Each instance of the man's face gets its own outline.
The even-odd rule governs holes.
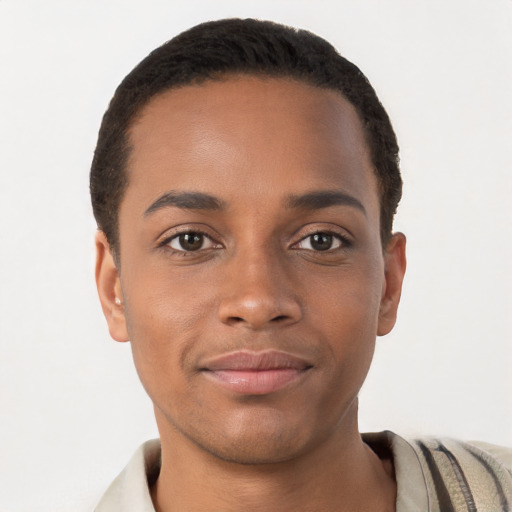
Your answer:
[[[242,76],[169,91],[151,100],[131,129],[132,152],[128,165],[129,184],[119,212],[121,270],[118,277],[103,236],[99,235],[98,285],[112,336],[119,341],[131,340],[136,369],[155,407],[159,428],[224,459],[250,463],[289,460],[356,428],[356,398],[371,362],[376,334],[385,334],[393,327],[404,265],[404,238],[395,238],[384,252],[379,235],[379,200],[376,180],[358,117],[353,107],[338,93],[283,79],[264,79]],[[114,294],[122,298],[123,305],[114,304]]]

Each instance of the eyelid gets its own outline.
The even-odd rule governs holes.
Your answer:
[[[187,224],[179,226],[166,230],[164,234],[160,235],[157,241],[157,247],[161,248],[167,246],[169,250],[181,253],[198,252],[205,249],[200,249],[196,251],[187,251],[182,249],[170,248],[169,243],[173,240],[184,234],[193,233],[199,234],[210,240],[214,246],[223,247],[222,243],[218,241],[217,237],[210,232],[213,231],[204,227]],[[208,247],[207,249],[214,248],[212,247]]]
[[[309,239],[317,233],[310,234],[304,237],[298,242],[295,245],[298,249],[309,250],[317,252],[331,252],[336,250],[347,244],[346,243],[346,240],[339,235],[334,233],[330,233],[323,231],[319,233],[334,237],[333,238],[337,242],[337,246],[331,247],[322,251],[317,251],[312,247],[310,241],[310,247],[297,247],[302,243]]]
[[[209,249],[215,246],[215,242],[206,234],[196,231],[189,232],[197,235],[201,235],[203,238],[203,245],[196,250],[192,251],[187,251],[186,249],[175,247],[172,245],[174,241],[179,241],[180,237],[188,233],[180,233],[170,238],[166,245],[167,245],[173,250],[180,252],[200,252],[198,251]],[[205,247],[206,243],[209,246]]]
[[[320,233],[332,236],[341,242],[341,248],[345,247],[346,248],[351,247],[354,243],[351,235],[347,230],[337,226],[327,225],[322,226],[317,224],[313,226],[306,226],[297,231],[294,237],[296,241],[291,246],[291,248],[295,248],[300,243],[307,238]],[[336,250],[338,248],[326,250],[325,252]]]

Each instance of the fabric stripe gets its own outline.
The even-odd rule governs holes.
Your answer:
[[[512,509],[509,505],[502,483],[499,480],[496,474],[496,469],[492,467],[488,461],[470,445],[465,445],[470,454],[480,462],[480,463],[486,470],[491,477],[496,487],[497,492],[499,496],[500,501],[500,505],[503,512],[506,512]]]
[[[434,483],[439,507],[442,512],[456,512],[448,491],[443,480],[442,476],[431,452],[423,442],[417,440],[417,443],[426,461]]]
[[[468,512],[477,512],[475,501],[470,488],[469,484],[460,464],[452,452],[445,447],[441,442],[435,450],[444,454],[449,460],[458,482],[465,500]]]

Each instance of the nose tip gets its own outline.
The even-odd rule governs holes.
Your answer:
[[[302,315],[299,303],[293,298],[282,294],[278,295],[260,294],[253,292],[248,292],[241,295],[227,298],[223,300],[219,309],[219,315],[222,322],[231,326],[240,325],[255,330],[259,330],[268,327],[278,327],[290,325],[299,321]]]

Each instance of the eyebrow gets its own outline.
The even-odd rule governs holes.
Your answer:
[[[144,216],[147,216],[163,208],[170,207],[174,207],[183,209],[221,211],[226,208],[225,202],[209,194],[197,192],[183,192],[171,191],[162,195],[145,210]],[[338,205],[344,205],[354,207],[362,211],[366,216],[366,211],[362,203],[354,197],[345,193],[333,191],[315,191],[300,195],[292,195],[288,197],[285,203],[286,207],[292,209],[297,209],[316,210]]]
[[[286,205],[288,208],[314,210],[326,208],[331,206],[344,205],[354,207],[360,210],[364,214],[366,215],[366,211],[362,203],[357,198],[345,193],[334,191],[315,191],[301,195],[293,195],[288,198]]]
[[[147,208],[144,213],[145,217],[163,208],[170,207],[174,207],[183,209],[202,210],[220,210],[225,209],[225,203],[217,198],[208,194],[196,192],[183,192],[171,191],[162,195]]]

